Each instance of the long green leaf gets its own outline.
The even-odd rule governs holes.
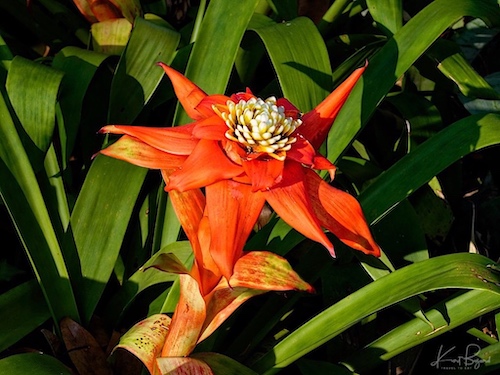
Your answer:
[[[381,50],[370,60],[369,65],[362,78],[355,87],[338,116],[329,134],[328,141],[328,158],[333,161],[343,153],[366,123],[379,103],[389,91],[398,78],[413,64],[446,29],[462,17],[467,16],[479,17],[492,24],[500,22],[500,10],[495,0],[477,0],[472,2],[468,0],[436,0],[417,14],[391,38]]]
[[[28,373],[35,373],[38,375],[52,375],[56,374],[61,375],[71,375],[72,371],[61,362],[54,358],[48,355],[37,353],[24,353],[10,356],[1,360],[0,361],[0,373],[12,375],[24,375]]]
[[[84,322],[89,321],[111,274],[118,256],[133,209],[146,175],[147,170],[113,159],[103,156],[98,156],[93,163],[81,190],[71,217],[71,226],[73,237],[78,253],[79,259],[73,259],[69,261],[80,262],[81,272],[81,278],[75,281],[77,297]]]
[[[66,316],[78,321],[79,316],[63,254],[33,169],[16,130],[15,125],[4,97],[0,95],[0,150],[0,192],[3,200],[6,205],[13,220],[35,273],[44,293],[53,318],[55,322]]]
[[[395,33],[402,27],[403,17],[402,0],[367,0],[366,2],[370,13],[377,24],[377,25],[386,35],[391,36]]]
[[[50,318],[50,314],[38,284],[33,280],[24,283],[8,291],[0,296],[0,352],[12,345]]]
[[[372,223],[376,222],[393,207],[448,166],[470,152],[500,143],[500,114],[477,114],[460,120],[443,130],[420,146],[416,150],[405,156],[384,173],[372,184],[360,194],[359,198],[368,221]]]
[[[137,18],[126,49],[122,55],[113,79],[111,91],[109,117],[109,122],[117,124],[128,124],[132,122],[150,99],[164,75],[163,70],[155,64],[161,61],[169,64],[180,41],[180,34],[172,30],[141,18]]]
[[[82,116],[83,101],[88,88],[98,69],[109,56],[71,46],[63,49],[55,56],[52,65],[55,68],[64,72],[64,76],[61,85],[60,105],[63,119],[62,124],[59,124],[59,138],[61,142],[61,146],[63,169],[65,167],[73,148],[77,135]]]
[[[273,374],[280,370],[339,334],[365,317],[412,296],[433,290],[452,288],[475,289],[491,293],[497,296],[500,295],[500,287],[496,285],[500,279],[500,275],[487,266],[494,264],[490,259],[474,254],[463,253],[442,256],[416,263],[398,270],[369,284],[340,301],[304,324],[278,344],[252,366],[258,373]],[[482,280],[492,281],[486,283]]]
[[[12,61],[7,78],[6,87],[12,106],[24,129],[32,141],[42,153],[34,156],[39,156],[41,160],[37,160],[40,164],[51,143],[55,126],[56,110],[56,101],[63,74],[57,70],[49,68],[18,56],[16,56]]]
[[[342,362],[350,369],[358,373],[364,373],[385,361],[406,350],[436,337],[469,321],[500,307],[500,301],[497,295],[488,291],[480,290],[471,290],[466,292],[462,292],[438,304],[425,312],[426,316],[432,324],[432,326],[420,319],[414,319],[397,327],[391,331],[348,358]]]
[[[209,94],[224,93],[231,73],[241,40],[259,0],[240,0],[237,7],[233,2],[222,0],[212,0],[208,7],[190,56],[186,70],[185,75]],[[187,123],[191,121],[184,112],[180,112],[176,119],[177,124]]]
[[[277,23],[262,15],[255,14],[248,29],[255,31],[263,41],[277,75],[284,96],[304,112],[311,110],[315,105],[325,98],[332,88],[331,69],[327,50],[323,40],[316,27],[309,18],[301,17],[285,23]]]

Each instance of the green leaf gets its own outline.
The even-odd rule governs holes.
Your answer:
[[[38,284],[33,280],[24,283],[0,295],[0,353],[12,345],[29,333],[38,327],[44,322],[50,318],[50,312],[45,301]]]
[[[471,290],[466,292],[460,292],[427,310],[425,314],[432,326],[419,319],[413,319],[397,327],[344,360],[343,364],[353,371],[360,373],[364,373],[402,352],[434,338],[486,313],[500,307],[500,302],[497,295],[488,291],[480,290]],[[465,310],[463,306],[470,306]]]
[[[240,0],[237,7],[231,2],[223,0],[213,0],[209,4],[191,53],[186,70],[185,75],[202,89],[209,94],[219,94],[225,91],[242,38],[259,0]],[[190,118],[182,111],[177,117],[176,124],[181,124],[191,122]]]
[[[386,35],[391,36],[401,28],[403,23],[403,13],[402,0],[367,0],[366,2],[369,10],[378,27]]]
[[[255,14],[249,26],[249,30],[255,31],[263,41],[277,75],[284,96],[302,111],[307,112],[324,99],[331,90],[332,84],[330,63],[327,50],[323,40],[316,27],[309,18],[302,17],[283,23],[277,23],[262,15]]]
[[[5,84],[5,80],[7,75],[7,72],[10,66],[13,57],[12,53],[2,37],[0,35],[0,82],[3,84],[1,85]]]
[[[63,77],[62,73],[54,69],[49,68],[18,56],[16,56],[12,61],[6,84],[7,91],[12,105],[24,129],[32,141],[41,152],[40,158],[46,153],[52,140],[55,124],[56,112],[56,102],[60,84]]]
[[[430,49],[429,53],[438,63],[438,68],[444,75],[455,83],[462,94],[467,97],[487,99],[500,99],[499,93],[494,90],[483,77],[480,76],[463,56],[458,45],[454,43],[442,40],[440,40]]]
[[[81,121],[82,116],[83,102],[88,88],[98,69],[106,60],[108,56],[98,53],[70,46],[62,49],[54,58],[52,65],[55,68],[64,72],[64,76],[61,83],[60,98],[60,104],[63,120],[63,124],[59,124],[59,138],[61,142],[62,160],[64,169],[73,149]]]
[[[458,96],[466,109],[472,114],[493,112],[500,113],[500,100],[477,99],[467,98],[463,96]],[[500,92],[500,73],[496,72],[485,77],[485,80],[497,91],[495,92]]]
[[[18,134],[15,125],[3,96],[0,95],[0,150],[0,193],[4,202],[7,207],[16,227],[36,276],[41,286],[54,321],[58,322],[62,317],[69,316],[78,321],[79,316],[68,272],[59,242],[32,167]]]
[[[111,89],[109,121],[115,124],[131,124],[152,96],[164,75],[163,69],[157,66],[158,62],[170,63],[180,40],[180,34],[172,30],[141,18],[137,18],[126,49],[122,55],[114,76]]]
[[[71,228],[79,259],[68,259],[69,263],[79,262],[81,269],[81,277],[74,281],[78,295],[79,305],[85,322],[89,321],[113,270],[133,211],[134,205],[145,178],[147,170],[118,160],[99,155],[92,164],[77,200],[71,218]]]
[[[363,76],[353,90],[338,116],[329,134],[328,141],[328,158],[334,162],[343,153],[366,123],[379,103],[389,91],[400,76],[405,73],[408,69],[445,30],[463,16],[480,17],[492,23],[500,21],[500,11],[496,2],[492,0],[479,0],[472,2],[468,0],[435,0],[416,15],[396,33],[376,55],[370,60],[369,65]]]
[[[0,360],[0,373],[12,375],[24,375],[28,373],[35,373],[38,375],[52,375],[56,374],[61,375],[72,375],[72,371],[61,362],[53,357],[39,353],[26,353],[24,354],[18,354],[4,358],[5,359]]]
[[[375,223],[393,207],[433,177],[457,160],[473,151],[500,143],[500,115],[494,114],[482,114],[470,116],[451,125],[421,145],[415,150],[401,159],[362,192],[359,197],[368,222]]]
[[[253,367],[258,373],[272,374],[287,366],[299,358],[325,343],[362,319],[382,309],[392,305],[412,296],[431,290],[452,288],[475,289],[490,293],[498,297],[500,293],[500,287],[496,285],[500,279],[500,275],[487,266],[494,263],[489,259],[476,254],[462,253],[442,256],[416,263],[395,271],[369,284],[330,307],[297,329],[256,362]],[[391,289],[391,293],[386,292]]]

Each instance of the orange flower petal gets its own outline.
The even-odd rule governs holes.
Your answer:
[[[272,158],[268,160],[253,159],[255,160],[242,160],[242,165],[245,171],[252,183],[252,191],[265,190],[272,187],[281,181],[284,165],[284,161],[282,161]]]
[[[211,235],[210,251],[213,259],[218,266],[223,276],[228,280],[232,276],[234,263],[241,257],[244,245],[257,220],[264,205],[265,200],[260,192],[252,192],[251,186],[242,184],[228,180],[223,180],[206,187],[207,209],[207,215],[210,223]]]
[[[205,97],[207,97],[207,94],[182,74],[174,69],[165,64],[160,62],[158,65],[162,67],[172,83],[176,95],[181,104],[189,117],[195,120],[203,119],[207,117],[201,110],[201,112],[196,108]]]
[[[213,106],[220,106],[225,107],[227,102],[230,98],[224,95],[216,94],[210,95],[202,99],[195,109],[204,116],[209,117],[213,116],[214,114]]]
[[[334,165],[327,159],[321,155],[320,154],[316,154],[313,161],[313,166],[312,164],[311,168],[319,170],[326,170],[329,172],[330,178],[332,181],[334,179],[336,170],[336,166]]]
[[[330,128],[335,118],[348,97],[354,86],[366,68],[366,64],[365,66],[356,70],[343,82],[325,99],[311,111],[305,114],[302,118],[303,123],[300,128],[300,132],[305,138],[309,140],[315,149],[318,149],[326,138]]]
[[[218,140],[222,140],[226,139],[225,134],[228,128],[224,121],[217,115],[215,115],[205,120],[199,121],[193,129],[193,136],[200,139]]]
[[[179,300],[169,327],[169,332],[162,350],[162,357],[177,357],[186,356],[190,354],[196,345],[206,316],[206,309],[205,302],[200,293],[198,283],[189,275],[179,274],[181,291]]]
[[[188,155],[193,151],[199,140],[192,136],[192,130],[197,123],[193,123],[187,125],[176,127],[160,128],[122,125],[109,125],[100,129],[99,133],[126,134],[136,138],[149,145],[159,150],[173,154],[180,155]]]
[[[243,168],[229,160],[217,141],[207,140],[200,140],[197,146],[186,160],[180,169],[176,170],[170,177],[167,187],[167,191],[175,190],[182,191],[203,187],[224,179],[230,179],[242,173]]]
[[[171,191],[169,196],[176,214],[190,242],[196,244],[198,243],[198,236],[199,224],[202,219],[205,208],[205,197],[200,189],[192,189],[184,192]],[[164,174],[164,178],[168,181],[170,172],[162,171]]]
[[[331,186],[320,178],[317,174],[312,171],[306,171],[307,188],[313,208],[321,224],[333,233],[343,242],[347,245],[366,254],[380,256],[380,249],[373,238],[358,201],[351,195]]]
[[[128,162],[141,167],[152,169],[164,169],[177,168],[188,158],[182,155],[175,155],[158,150],[135,138],[125,135],[108,147],[100,151],[101,154]]]
[[[200,223],[198,237],[201,249],[194,251],[195,261],[191,273],[198,281],[202,295],[205,296],[210,293],[219,282],[222,276],[222,275],[210,252],[211,235],[210,230],[210,223],[207,216],[204,216]]]
[[[335,256],[333,246],[321,228],[308,197],[307,187],[305,181],[304,168],[299,163],[292,161],[287,161],[285,165],[282,182],[271,189],[267,191],[262,192],[267,201],[281,218],[287,223],[305,236],[324,245],[328,250],[332,256]]]
[[[314,162],[314,158],[316,154],[316,150],[307,139],[303,137],[300,133],[293,134],[296,138],[296,142],[292,144],[291,149],[287,153],[287,158],[308,166],[312,166]]]

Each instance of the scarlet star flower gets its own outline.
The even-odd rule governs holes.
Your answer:
[[[282,219],[305,236],[322,244],[335,256],[333,246],[321,228],[329,230],[349,247],[379,257],[380,251],[371,234],[359,204],[354,197],[328,184],[314,170],[327,170],[333,180],[335,166],[316,151],[325,139],[336,116],[365,68],[359,68],[321,103],[311,111],[303,115],[294,105],[284,98],[258,98],[248,91],[231,95],[209,95],[180,73],[164,64],[159,63],[172,82],[177,97],[193,122],[183,126],[162,128],[116,125],[105,126],[100,132],[124,135],[119,140],[100,153],[144,167],[162,170],[168,192],[184,192],[205,187],[207,218],[211,241],[211,257],[226,280],[230,280],[235,263],[243,255],[243,247],[266,201]]]

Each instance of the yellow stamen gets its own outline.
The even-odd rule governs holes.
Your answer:
[[[303,122],[299,119],[294,119],[291,117],[286,117],[284,107],[276,105],[276,97],[271,97],[264,100],[257,98],[252,98],[248,101],[240,100],[237,104],[230,100],[227,103],[228,112],[221,112],[219,107],[213,107],[214,111],[223,119],[228,127],[225,136],[229,139],[239,143],[250,152],[261,153],[265,153],[274,158],[280,160],[284,160],[286,156],[286,151],[290,150],[292,143],[296,142],[296,138],[290,136]]]

